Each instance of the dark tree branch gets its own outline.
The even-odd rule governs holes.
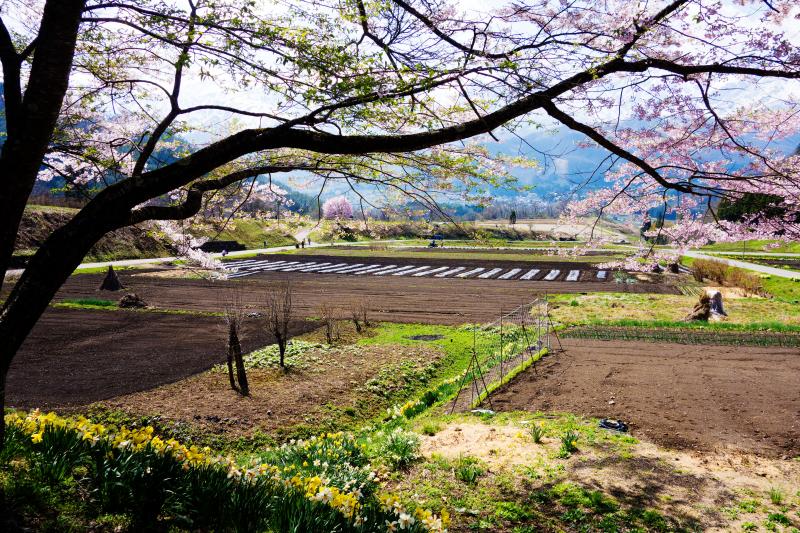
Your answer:
[[[572,130],[580,132],[584,134],[612,153],[634,164],[640,168],[665,188],[672,189],[682,192],[691,193],[692,189],[690,185],[684,185],[670,182],[666,179],[654,168],[644,160],[612,142],[595,129],[576,120],[559,109],[556,105],[551,102],[547,102],[543,105],[543,109],[552,117]]]

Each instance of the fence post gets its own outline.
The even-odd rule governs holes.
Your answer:
[[[500,348],[499,352],[500,358],[500,381],[502,382],[504,376],[503,355],[504,336],[503,335],[503,311],[501,306],[500,311]]]

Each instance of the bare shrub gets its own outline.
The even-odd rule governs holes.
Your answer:
[[[240,288],[232,288],[228,291],[223,311],[223,317],[228,329],[227,356],[227,365],[230,387],[245,396],[249,395],[249,385],[243,359],[240,340],[240,333],[245,317],[245,309]],[[236,369],[236,380],[234,376],[234,364]]]
[[[728,265],[724,262],[713,260],[699,259],[695,259],[692,265],[692,273],[694,278],[698,281],[703,281],[703,279],[708,279],[721,284],[725,281]]]
[[[763,283],[762,280],[758,275],[751,273],[739,268],[730,268],[727,273],[726,282],[731,285],[742,289],[746,295],[759,295],[764,293]]]
[[[339,340],[340,336],[339,326],[337,318],[338,312],[337,308],[329,302],[324,302],[318,305],[318,312],[323,326],[327,344],[330,345]]]
[[[695,279],[699,281],[706,279],[716,282],[722,285],[732,286],[741,288],[746,294],[750,295],[763,294],[764,292],[762,279],[759,276],[742,269],[728,266],[726,263],[714,260],[696,259],[693,264],[692,269],[692,273]]]
[[[266,327],[267,331],[273,335],[279,348],[279,363],[281,368],[285,368],[285,353],[289,338],[289,325],[292,318],[292,289],[290,281],[287,279],[282,283],[269,289],[266,294],[265,301],[265,307]]]
[[[366,300],[357,300],[352,302],[350,307],[351,319],[355,327],[357,333],[361,333],[366,328],[370,327],[371,324],[369,320],[369,306]]]

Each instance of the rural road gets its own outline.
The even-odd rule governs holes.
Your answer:
[[[687,251],[682,255],[693,258],[714,260],[726,263],[731,266],[742,268],[780,277],[795,279],[800,279],[800,272],[778,268],[722,257],[715,255],[711,255],[695,251]],[[781,254],[782,257],[787,254]],[[765,254],[759,254],[763,256]]]

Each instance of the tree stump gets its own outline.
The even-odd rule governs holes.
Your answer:
[[[710,310],[713,315],[723,316],[727,316],[723,308],[722,295],[720,291],[715,291],[710,294]]]
[[[711,298],[705,291],[700,297],[699,302],[695,305],[693,309],[685,319],[687,321],[708,321],[711,314]]]
[[[109,265],[107,273],[100,287],[100,290],[116,291],[124,289],[124,287],[121,283],[116,273],[113,268],[113,266]]]

